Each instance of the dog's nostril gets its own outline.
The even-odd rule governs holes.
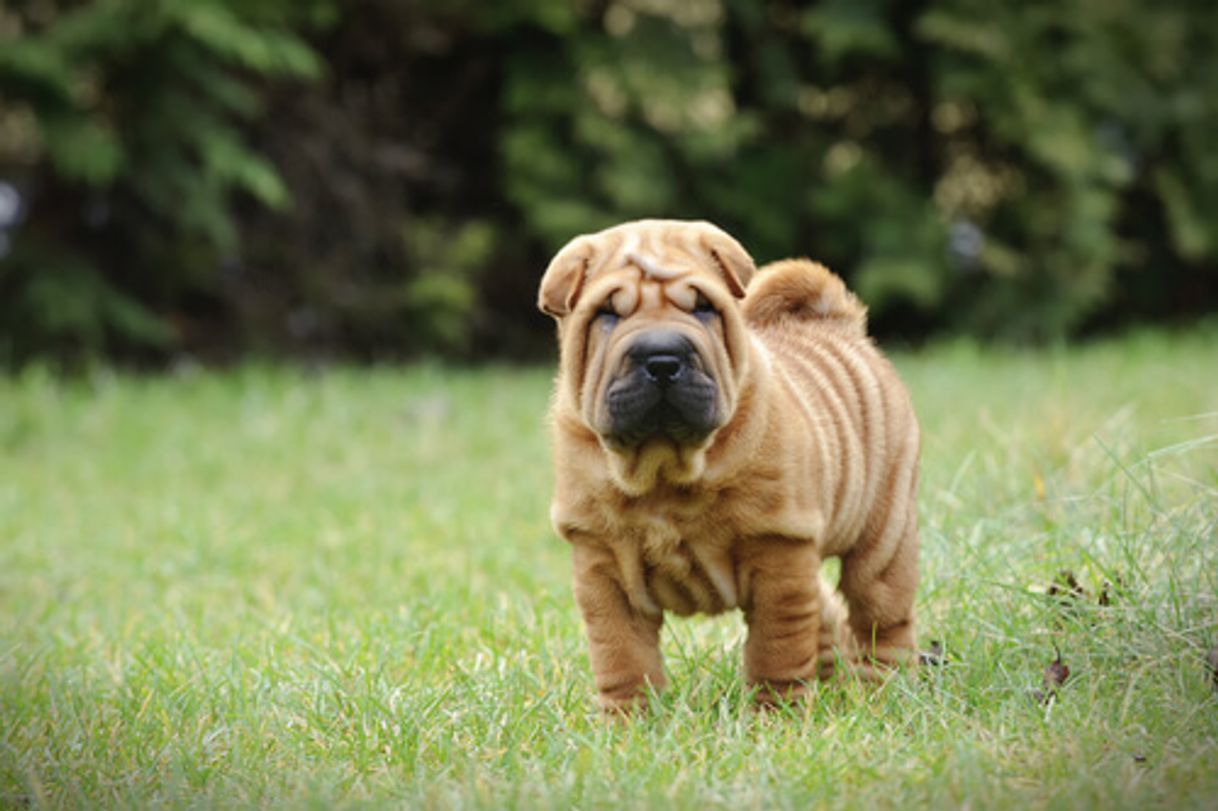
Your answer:
[[[651,380],[659,382],[670,382],[679,376],[683,366],[681,359],[674,355],[652,355],[645,360],[644,369]]]

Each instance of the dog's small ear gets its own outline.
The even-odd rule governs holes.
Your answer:
[[[703,246],[723,277],[733,295],[737,298],[743,298],[749,283],[756,272],[755,262],[741,244],[729,235],[713,225],[707,224],[701,241]]]
[[[590,265],[595,253],[595,247],[589,236],[582,236],[574,239],[561,249],[551,261],[541,280],[538,298],[538,306],[540,310],[556,318],[561,318],[569,314],[574,307],[582,288]]]

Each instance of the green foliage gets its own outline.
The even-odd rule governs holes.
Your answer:
[[[550,337],[532,305],[536,276],[553,250],[576,234],[645,215],[706,218],[734,232],[761,261],[806,254],[830,264],[864,295],[879,332],[921,335],[941,329],[1018,340],[1052,340],[1132,320],[1195,317],[1218,299],[1218,158],[1208,135],[1218,127],[1218,5],[1172,0],[1149,9],[1131,0],[1004,3],[993,0],[833,0],[791,5],[749,0],[508,0],[493,3],[399,0],[101,0],[91,3],[10,2],[0,13],[0,178],[17,184],[29,206],[0,265],[0,351],[17,360],[49,350],[269,350],[369,357],[528,351]],[[50,313],[47,295],[24,292],[45,273],[62,277],[42,290],[82,285],[80,301],[97,301],[86,331]],[[478,232],[478,251],[437,246]],[[119,318],[112,303],[120,297],[144,319]],[[72,270],[42,263],[52,254],[71,258]],[[127,327],[153,319],[160,330]]]
[[[758,130],[750,116],[737,116],[732,96],[730,66],[723,57],[720,30],[724,11],[714,2],[682,4],[651,4],[648,11],[638,11],[628,4],[613,4],[601,21],[588,19],[578,34],[552,43],[551,47],[517,51],[508,58],[505,96],[509,122],[504,135],[505,191],[548,247],[555,248],[579,232],[598,229],[625,219],[681,212],[696,217],[698,200],[685,171],[692,163],[703,168],[732,158]]]
[[[982,226],[993,249],[981,255],[980,270],[992,280],[975,300],[978,326],[988,330],[1064,334],[1111,298],[1119,273],[1142,275],[1165,272],[1146,263],[1148,254],[1167,254],[1169,262],[1212,274],[1216,257],[1213,225],[1203,226],[1192,213],[1214,203],[1218,165],[1213,153],[1189,148],[1199,133],[1218,124],[1218,107],[1213,90],[1218,14],[1213,7],[1184,3],[1161,4],[1149,15],[1136,2],[1093,3],[1080,0],[1064,3],[1027,3],[1013,6],[944,1],[923,15],[916,28],[922,40],[935,47],[933,66],[936,125],[942,132],[949,159],[935,192],[944,216],[966,217]],[[1170,227],[1165,234],[1156,224],[1165,214]],[[1172,181],[1185,175],[1196,180],[1188,185]],[[969,195],[968,183],[988,191]]]
[[[486,223],[469,221],[456,229],[442,222],[418,221],[403,236],[417,272],[404,287],[403,310],[411,316],[420,339],[429,347],[461,348],[470,338],[469,322],[475,316],[477,275],[491,257],[496,237],[494,229]]]
[[[258,113],[261,105],[249,77],[315,77],[322,67],[312,50],[288,27],[322,6],[284,2],[241,3],[234,0],[105,0],[87,4],[18,3],[0,13],[4,33],[0,35],[0,121],[33,121],[26,129],[0,136],[0,171],[16,180],[27,201],[30,229],[18,232],[12,255],[5,258],[0,284],[5,293],[4,321],[25,328],[4,330],[2,351],[17,358],[48,349],[92,353],[136,346],[168,347],[177,340],[164,312],[189,295],[206,292],[221,257],[238,249],[235,203],[242,193],[266,206],[283,209],[290,197],[274,167],[250,145],[242,123]]]
[[[1218,294],[1216,226],[1201,213],[1214,209],[1218,161],[1200,142],[1218,123],[1218,11],[1188,3],[1161,4],[1149,15],[1135,3],[1053,2],[821,2],[802,12],[765,12],[752,2],[638,3],[621,0],[548,49],[512,54],[506,93],[510,124],[504,137],[508,193],[549,248],[575,233],[640,215],[706,216],[731,228],[763,259],[806,253],[828,261],[860,288],[880,326],[903,312],[919,313],[918,321],[993,336],[1045,339],[1073,334],[1115,306],[1140,308],[1117,288],[1131,281],[1169,299],[1181,280]],[[1171,311],[1151,305],[1141,311],[1161,316]]]
[[[96,270],[73,255],[50,252],[27,255],[37,267],[54,270],[33,275],[23,287],[12,306],[14,312],[32,319],[28,324],[17,322],[14,326],[34,344],[49,350],[70,351],[61,342],[69,340],[87,347],[101,347],[106,345],[109,332],[113,331],[148,346],[163,347],[171,344],[172,334],[166,324],[100,278]]]

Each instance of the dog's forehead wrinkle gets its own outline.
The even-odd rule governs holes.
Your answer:
[[[673,280],[686,275],[687,271],[662,265],[654,256],[635,249],[625,251],[624,258],[627,262],[636,266],[643,274],[644,278],[664,282]]]

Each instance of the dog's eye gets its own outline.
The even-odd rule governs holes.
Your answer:
[[[701,320],[708,320],[718,314],[717,310],[712,303],[701,294],[698,294],[693,311],[694,315]]]
[[[596,322],[602,326],[608,328],[612,328],[621,318],[607,301],[597,312],[595,318]]]

